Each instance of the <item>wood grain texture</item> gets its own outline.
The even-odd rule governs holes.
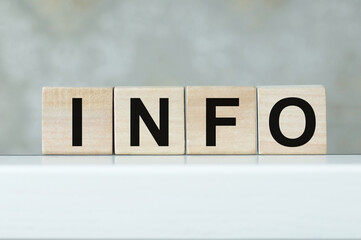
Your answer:
[[[189,86],[186,91],[187,113],[187,154],[256,154],[256,93],[254,87],[195,87]],[[231,118],[236,118],[236,126],[216,126],[216,146],[206,146],[206,98],[239,98],[239,106],[222,106],[216,107],[216,118],[226,117]]]
[[[113,88],[60,88],[44,87],[43,92],[42,133],[42,150],[44,154],[113,154]],[[72,146],[72,98],[82,98],[82,146]]]
[[[115,96],[114,104],[115,108],[115,154],[184,154],[185,152],[184,99],[184,87],[116,87],[114,92]],[[159,146],[141,118],[140,123],[140,141],[139,146],[131,146],[130,137],[130,98],[140,98],[147,110],[159,128],[159,124],[160,98],[168,98],[169,104],[169,146]]]
[[[326,115],[326,94],[324,86],[275,86],[273,87],[260,87],[257,89],[258,97],[258,142],[259,154],[327,154],[327,138]],[[290,147],[284,146],[275,141],[271,134],[269,124],[269,117],[271,110],[276,103],[280,100],[288,97],[295,97],[300,98],[308,102],[312,107],[314,111],[316,119],[316,127],[313,137],[304,145],[296,147]],[[299,107],[293,106],[288,106],[281,113],[279,123],[282,134],[288,138],[297,138],[301,136],[305,129],[305,116],[303,112]]]

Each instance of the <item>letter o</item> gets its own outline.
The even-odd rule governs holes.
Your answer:
[[[316,125],[316,119],[315,114],[311,105],[306,101],[300,98],[292,97],[282,99],[275,104],[272,109],[270,113],[269,120],[269,126],[272,137],[280,144],[284,146],[291,147],[297,147],[301,146],[305,144],[312,138],[315,131]],[[300,137],[296,138],[288,138],[282,134],[279,123],[280,115],[283,109],[289,106],[296,106],[300,108],[304,113],[306,122],[305,129],[303,133]]]

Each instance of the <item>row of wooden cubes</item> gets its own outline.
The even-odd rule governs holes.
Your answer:
[[[57,88],[47,87],[43,88],[42,143],[43,154],[114,154],[192,154],[256,154],[258,149],[258,154],[326,154],[327,148],[326,115],[326,97],[325,88],[321,86],[298,86],[244,87],[235,86],[203,87],[190,86],[185,88],[181,87],[126,87],[104,88]]]

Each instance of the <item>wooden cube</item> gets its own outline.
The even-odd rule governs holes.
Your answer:
[[[60,88],[44,87],[43,92],[42,132],[42,149],[44,154],[113,154],[113,88]]]
[[[184,117],[184,87],[116,87],[115,91],[114,107],[115,115],[115,154],[185,154]]]
[[[254,87],[187,87],[186,94],[187,104],[187,154],[256,154],[256,93]]]
[[[258,96],[258,140],[259,154],[327,154],[327,148],[326,110],[326,95],[324,86],[275,86],[273,87],[261,87],[257,88]]]

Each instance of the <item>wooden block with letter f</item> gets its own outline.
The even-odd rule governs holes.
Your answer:
[[[114,101],[115,121],[115,154],[184,154],[185,150],[184,119],[184,87],[116,87],[114,92],[115,96]]]
[[[256,93],[254,87],[238,87],[234,86],[224,87],[197,87],[189,86],[186,91],[187,107],[187,154],[256,154]]]
[[[273,86],[271,87],[260,87],[257,89],[258,95],[258,145],[260,154],[327,154],[326,104],[326,92],[324,86]]]
[[[113,154],[113,88],[71,88],[43,87],[43,94],[42,127],[42,148],[44,154]]]

